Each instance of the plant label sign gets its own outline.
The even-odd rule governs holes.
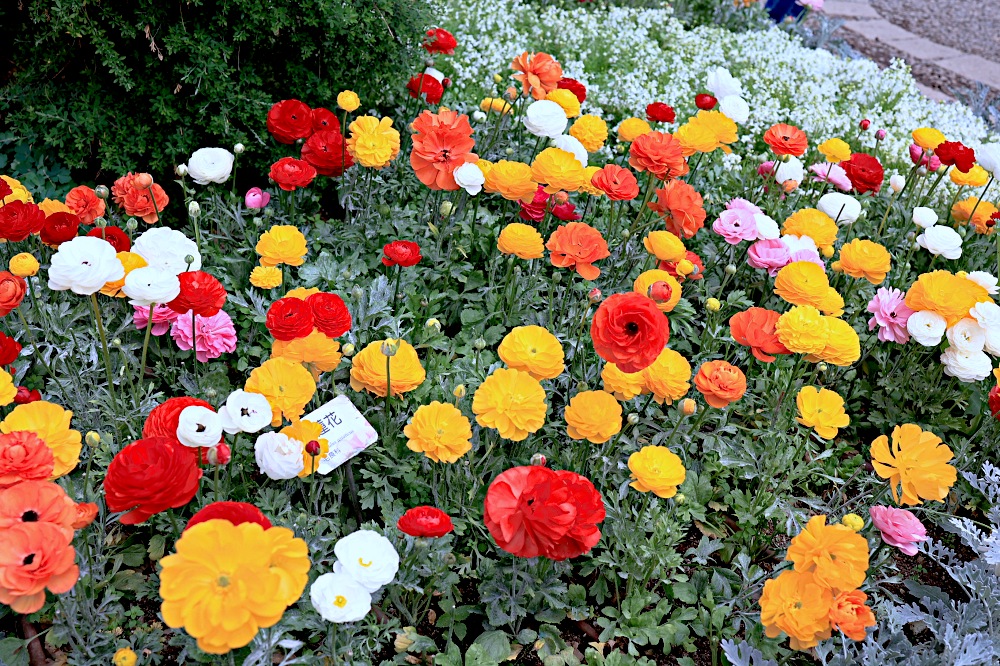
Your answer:
[[[349,399],[346,395],[340,395],[302,418],[322,425],[321,437],[329,441],[329,450],[326,456],[320,460],[317,470],[319,474],[327,474],[377,441],[378,435],[371,425]]]

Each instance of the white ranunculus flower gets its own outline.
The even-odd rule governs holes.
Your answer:
[[[359,530],[337,541],[334,550],[337,560],[334,565],[334,573],[346,573],[370,592],[374,592],[394,579],[399,567],[399,555],[389,540],[377,532],[366,530]]]
[[[343,573],[327,573],[318,577],[310,588],[310,600],[315,610],[327,621],[337,623],[355,622],[364,618],[371,610],[371,594],[361,585],[348,575]]]
[[[983,381],[992,373],[992,362],[989,357],[981,351],[962,351],[955,347],[950,347],[942,353],[940,360],[944,367],[944,374],[954,377],[961,381],[969,383]]]
[[[905,177],[899,174],[895,174],[889,178],[889,183],[891,188],[893,192],[898,193],[905,187],[906,181]]]
[[[971,318],[964,318],[951,327],[947,332],[947,338],[951,346],[962,352],[982,351],[986,341],[986,330],[982,327],[977,319]]]
[[[843,226],[853,224],[861,214],[862,210],[861,203],[851,196],[836,192],[832,192],[826,194],[821,197],[816,207],[832,219],[836,221],[838,225]]]
[[[790,254],[805,250],[810,250],[818,253],[818,249],[814,240],[809,236],[784,235],[779,238],[787,248]]]
[[[730,96],[735,96],[742,97],[743,92],[741,83],[732,76],[728,69],[722,67],[718,67],[708,73],[706,87],[716,98],[720,100]]]
[[[985,351],[994,356],[1000,356],[1000,306],[991,301],[978,303],[970,309],[970,314],[985,332],[985,340],[984,345]]]
[[[470,195],[476,195],[482,190],[485,180],[485,176],[479,166],[474,162],[467,162],[456,168],[453,172],[453,176],[457,184],[462,188]]]
[[[978,163],[982,168],[989,172],[995,177],[1000,177],[1000,143],[989,143],[981,146],[974,152]]]
[[[750,115],[750,108],[746,101],[741,97],[737,95],[730,95],[719,100],[718,110],[735,122],[739,124],[746,123]]]
[[[261,435],[257,438],[254,447],[256,461],[261,471],[271,479],[279,480],[295,478],[304,468],[303,443],[277,432],[269,432]]]
[[[52,257],[48,275],[48,287],[53,290],[71,290],[75,293],[88,296],[97,292],[107,283],[122,279],[125,274],[124,266],[117,257],[115,248],[105,240],[96,237],[79,236],[61,244]]]
[[[487,119],[487,114],[480,110],[475,110],[472,115],[473,119],[478,122],[481,122]]]
[[[793,181],[797,183],[802,183],[804,176],[804,165],[797,157],[789,156],[786,161],[779,161],[777,164],[777,170],[775,174],[775,178],[778,183],[784,183],[789,181]]]
[[[197,184],[206,185],[212,183],[225,183],[231,175],[233,169],[235,157],[231,152],[223,148],[213,147],[198,149],[192,154],[187,163],[188,173]]]
[[[183,445],[194,448],[203,447],[210,447],[218,445],[223,433],[222,420],[216,412],[204,406],[192,405],[182,410],[179,416],[177,431],[177,438]]]
[[[926,207],[914,207],[912,214],[912,218],[913,223],[922,228],[926,229],[935,225],[938,221],[938,215],[933,209]]]
[[[201,257],[196,244],[179,231],[161,226],[148,229],[135,240],[131,251],[142,256],[150,267],[158,268],[178,275],[188,270],[194,271],[201,269]],[[189,266],[186,260],[187,256],[195,259]]]
[[[557,103],[550,100],[539,100],[532,103],[527,107],[523,121],[525,126],[531,134],[540,137],[545,137],[553,139],[561,135],[566,129],[568,122],[567,116],[563,110]]]
[[[772,218],[762,213],[753,215],[758,231],[757,240],[772,239],[778,239],[780,236],[780,230],[776,221]]]
[[[271,423],[273,416],[271,405],[263,395],[242,390],[235,390],[228,397],[225,404],[219,408],[219,413],[224,429],[227,433],[234,434],[239,432],[250,433],[256,433]]]
[[[998,293],[998,279],[991,274],[985,271],[975,271],[967,273],[966,278],[985,288],[988,294],[993,295]]]
[[[551,143],[559,149],[572,153],[577,160],[585,169],[588,164],[588,153],[580,141],[573,136],[564,134],[557,137]]]
[[[174,300],[180,294],[180,283],[178,277],[171,272],[147,266],[132,270],[125,278],[123,291],[130,300],[130,304],[147,307],[153,304],[164,304]]]
[[[916,238],[916,242],[934,255],[939,255],[951,260],[960,258],[962,254],[962,238],[955,229],[948,226],[936,225],[928,228]]]
[[[940,343],[947,329],[947,321],[941,316],[931,310],[914,312],[907,320],[907,330],[918,343],[926,347],[934,347]]]

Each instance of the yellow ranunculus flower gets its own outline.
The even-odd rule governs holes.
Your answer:
[[[277,427],[281,425],[283,417],[293,422],[299,420],[306,406],[315,394],[316,384],[311,374],[300,364],[284,358],[278,357],[265,361],[251,372],[245,384],[244,391],[263,394],[271,406],[273,414],[272,426]]]
[[[314,329],[312,333],[307,336],[289,341],[284,341],[275,339],[272,344],[272,356],[283,358],[302,364],[311,372],[314,380],[318,380],[321,373],[333,370],[338,366],[342,358],[339,342]]]
[[[817,146],[817,150],[826,157],[826,161],[832,163],[836,163],[849,160],[852,154],[851,146],[846,142],[839,138],[831,138]]]
[[[51,479],[56,479],[67,474],[77,466],[82,446],[82,437],[80,432],[70,428],[73,412],[64,409],[60,406],[46,401],[37,401],[30,403],[16,406],[0,424],[0,433],[6,434],[18,431],[32,432],[52,450],[55,463]]]
[[[553,194],[561,190],[565,190],[570,192],[578,190],[587,178],[584,168],[572,153],[555,147],[550,147],[543,150],[531,164],[531,175],[533,180],[540,184],[544,184],[546,193]]]
[[[122,290],[125,283],[125,277],[135,269],[145,267],[149,264],[142,256],[132,252],[119,252],[115,255],[121,263],[125,272],[122,278],[118,280],[106,283],[100,290],[101,293],[110,297],[125,298],[125,294]]]
[[[356,110],[360,105],[360,98],[355,92],[348,90],[340,92],[337,96],[337,101],[338,107],[347,112],[350,113]]]
[[[614,395],[617,400],[628,401],[639,395],[650,392],[646,389],[643,371],[632,373],[625,373],[620,370],[615,363],[607,362],[602,370],[601,376],[604,390]]]
[[[40,267],[38,260],[31,254],[26,252],[22,252],[12,257],[9,263],[9,269],[12,274],[22,278],[29,277],[36,275]]]
[[[867,540],[846,526],[838,524],[828,525],[826,515],[812,516],[802,531],[791,540],[786,555],[786,560],[793,562],[796,572],[813,574],[818,582],[831,588],[848,590],[859,588],[866,578],[869,564],[869,550]]]
[[[496,429],[501,437],[515,441],[522,441],[530,434],[540,429],[544,423],[547,406],[545,392],[540,383],[527,372],[515,369],[497,368],[474,392],[472,409],[480,426]]]
[[[836,222],[820,210],[813,208],[805,208],[797,211],[787,218],[782,227],[782,235],[809,236],[824,253],[828,251],[832,254],[833,250],[833,245],[837,238],[838,228]]]
[[[600,117],[595,115],[588,114],[580,117],[569,129],[569,134],[579,140],[580,142],[589,153],[595,152],[604,146],[608,138],[608,127],[606,122]]]
[[[657,230],[649,233],[643,241],[644,246],[646,250],[660,261],[673,262],[678,262],[686,259],[686,249],[682,240],[677,236],[669,231]]]
[[[545,99],[556,103],[561,107],[568,118],[574,118],[580,114],[581,107],[581,103],[574,93],[567,89],[558,88],[547,93]]]
[[[622,407],[612,395],[603,391],[584,391],[573,396],[565,410],[565,419],[567,423],[567,434],[571,439],[578,440],[584,439],[592,443],[599,444],[606,442],[622,429]]]
[[[971,223],[977,232],[982,234],[991,233],[995,228],[987,225],[991,217],[998,209],[993,203],[986,201],[981,201],[975,196],[971,196],[963,200],[956,202],[951,209],[952,217],[957,221],[963,223]]]
[[[137,662],[137,655],[131,648],[121,648],[115,652],[112,661],[113,666],[134,666]]]
[[[47,198],[37,204],[39,208],[44,212],[47,217],[55,213],[60,212],[75,214],[74,211],[61,201],[60,201]]]
[[[912,136],[914,143],[924,150],[933,151],[942,143],[946,141],[944,134],[937,129],[924,127],[916,129],[912,132]]]
[[[618,128],[617,133],[619,141],[632,143],[635,139],[652,131],[652,129],[648,122],[643,119],[635,117],[631,117],[622,121]]]
[[[944,500],[957,479],[957,470],[949,463],[954,457],[950,448],[942,443],[939,437],[915,424],[904,424],[893,428],[891,447],[888,436],[883,435],[873,440],[870,451],[875,472],[882,478],[889,480],[894,499],[901,505],[920,505],[922,500]]]
[[[631,454],[628,460],[628,466],[633,480],[630,486],[641,492],[652,492],[660,498],[670,498],[675,496],[678,488],[684,481],[686,477],[686,471],[680,458],[666,447],[662,446],[644,446],[638,451]]]
[[[660,311],[667,313],[673,311],[682,296],[682,288],[680,284],[669,272],[658,269],[651,269],[640,274],[633,283],[633,291],[648,297],[655,301]]]
[[[867,239],[854,239],[840,248],[840,268],[844,273],[858,279],[863,278],[875,285],[881,284],[891,268],[891,256],[884,246]]]
[[[812,573],[801,573],[792,569],[785,569],[775,578],[765,581],[763,592],[759,601],[761,609],[761,622],[768,638],[776,638],[785,632],[789,637],[789,647],[795,650],[807,650],[814,647],[831,636],[831,626],[829,615],[834,596],[830,587],[819,583]]]
[[[280,433],[285,435],[303,444],[302,452],[304,465],[303,469],[298,473],[299,478],[304,478],[314,473],[318,467],[320,462],[329,452],[329,441],[321,437],[323,428],[320,424],[306,420],[301,420],[281,429]],[[319,445],[320,449],[318,453],[314,455],[305,450],[305,445],[312,441],[316,441]]]
[[[525,203],[531,203],[537,190],[538,184],[532,177],[532,168],[525,163],[505,160],[499,160],[492,165],[488,171],[484,171],[485,180],[484,188],[487,192],[500,194],[504,198],[510,200],[519,200]]]
[[[400,149],[400,134],[392,125],[392,119],[387,117],[381,119],[371,116],[361,116],[352,121],[349,127],[350,135],[347,142],[347,149],[357,162],[364,167],[379,169],[383,168],[396,158]]]
[[[403,431],[408,440],[406,448],[421,453],[434,462],[454,463],[471,450],[471,441],[472,434],[471,425],[467,417],[454,405],[434,401],[429,404],[419,407]]]
[[[525,260],[536,259],[544,256],[544,241],[539,232],[532,226],[518,222],[513,222],[504,227],[499,234],[497,245],[498,249],[505,255],[513,255]]]
[[[858,533],[864,526],[864,519],[856,514],[850,513],[843,516],[840,523]]]
[[[919,276],[906,293],[905,304],[914,311],[930,310],[945,318],[948,328],[969,316],[970,309],[980,302],[986,302],[991,300],[987,290],[977,283],[944,270],[937,270]]]
[[[261,289],[272,289],[281,285],[283,280],[283,274],[280,268],[273,266],[257,266],[251,271],[250,278],[250,283],[254,286]]]
[[[11,375],[4,369],[0,367],[0,406],[5,406],[11,404],[14,400],[17,394],[17,388]]]
[[[967,174],[955,169],[950,170],[949,177],[953,183],[960,186],[979,187],[986,185],[989,179],[989,173],[979,165],[977,163]]]
[[[415,389],[426,379],[426,373],[413,346],[405,340],[386,339],[371,342],[352,359],[352,366],[350,374],[350,382],[352,389],[359,392],[364,390],[382,397],[387,395],[387,368],[391,385],[391,395],[397,396]],[[383,343],[398,345],[394,356],[386,356],[382,351]]]
[[[284,264],[291,266],[301,266],[304,262],[307,251],[307,242],[305,237],[297,227],[290,225],[275,225],[262,234],[254,250],[261,256],[260,262],[262,266],[272,267]]]
[[[516,326],[502,340],[497,350],[499,356],[508,367],[524,371],[537,380],[552,379],[559,376],[564,370],[564,352],[559,340],[543,326]]]
[[[827,319],[815,307],[807,305],[796,305],[779,317],[775,325],[775,330],[779,340],[788,350],[794,353],[817,354],[823,351],[826,347],[829,336]]]
[[[845,411],[843,398],[835,392],[824,388],[819,388],[812,386],[804,386],[796,396],[796,402],[799,414],[797,421],[804,426],[813,428],[816,433],[824,439],[830,440],[836,437],[839,429],[849,426],[850,420]]]
[[[487,97],[482,100],[480,104],[480,109],[484,112],[488,112],[492,111],[501,114],[507,114],[512,110],[512,106],[508,102],[501,98],[495,98]]]
[[[597,197],[604,196],[604,191],[594,185],[592,181],[595,174],[601,171],[602,168],[598,166],[587,166],[584,170],[585,172],[583,181],[580,186],[579,191]]]
[[[312,288],[299,287],[288,291],[285,295],[285,297],[292,298],[296,298],[300,300],[304,300],[315,293],[319,293],[319,289],[314,287]]]
[[[774,293],[792,305],[809,305],[819,309],[827,297],[830,285],[824,268],[810,261],[797,261],[788,264],[779,270],[774,280]]]
[[[34,201],[30,192],[17,180],[11,177],[0,175],[0,179],[6,182],[12,189],[12,193],[3,198],[0,203],[5,204],[15,201],[20,201],[26,203],[33,203]]]
[[[710,111],[700,110],[697,114],[676,130],[675,135],[681,145],[685,158],[697,152],[708,153],[720,148],[725,152],[732,152],[728,145],[738,140],[738,128],[735,122],[719,111]]]
[[[659,404],[669,404],[684,397],[690,389],[690,381],[692,374],[692,369],[688,360],[675,350],[665,348],[659,355],[655,362],[641,371],[644,378],[645,387],[648,391],[653,393],[655,401]]]

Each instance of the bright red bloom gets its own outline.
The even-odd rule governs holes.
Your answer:
[[[313,332],[314,324],[313,310],[304,300],[292,297],[286,297],[274,301],[269,308],[266,317],[266,325],[270,333],[276,340],[289,341],[306,337]]]
[[[301,158],[315,169],[319,175],[331,177],[340,177],[345,170],[354,164],[352,156],[346,151],[344,141],[339,129],[336,130],[319,130],[307,139],[303,145],[301,152]]]
[[[78,216],[71,213],[61,212],[57,212],[48,216],[40,232],[40,239],[44,244],[52,247],[56,247],[76,237],[79,230],[80,220]]]
[[[651,365],[663,350],[670,338],[669,321],[652,299],[635,291],[610,295],[598,308],[592,321],[591,334],[595,350],[600,357],[607,361],[615,363],[622,372],[635,373]]]
[[[883,168],[878,159],[867,153],[854,153],[849,160],[844,161],[839,164],[844,170],[854,189],[857,193],[862,194],[869,192],[878,192],[883,182],[884,176]]]
[[[180,294],[172,301],[167,304],[170,309],[181,314],[185,314],[189,311],[193,311],[195,316],[211,317],[217,314],[224,306],[227,296],[226,289],[219,280],[210,274],[203,271],[186,271],[177,276],[180,282]]]
[[[296,140],[307,138],[313,131],[313,122],[310,106],[298,100],[291,99],[277,102],[268,112],[266,124],[268,130],[278,142],[285,144],[293,144]]]
[[[24,386],[18,386],[16,390],[17,391],[14,399],[14,403],[19,405],[22,404],[27,404],[41,400],[41,395],[39,390],[30,390]]]
[[[448,31],[442,28],[435,28],[427,31],[427,39],[423,42],[422,47],[430,54],[439,54],[454,55],[454,50],[457,46],[457,41],[453,35]]]
[[[107,226],[105,227],[96,227],[91,230],[85,235],[104,239],[114,247],[117,252],[125,252],[130,251],[132,245],[129,236],[120,228],[116,226]]]
[[[272,527],[272,523],[259,508],[250,503],[231,501],[217,501],[207,505],[193,515],[189,520],[184,531],[197,524],[216,519],[226,520],[235,526],[245,523],[256,523],[266,530]]]
[[[409,241],[398,240],[387,244],[383,248],[383,256],[381,260],[385,266],[394,266],[409,267],[417,264],[422,259],[419,244]]]
[[[151,410],[144,423],[142,436],[147,439],[164,437],[176,440],[180,413],[188,406],[199,406],[214,409],[210,403],[193,397],[182,396],[170,398]],[[195,449],[181,446],[191,453],[192,459],[195,455]]]
[[[22,345],[15,339],[0,331],[0,366],[7,366],[13,363],[18,357],[22,349]]]
[[[581,104],[586,100],[587,94],[586,87],[581,83],[575,79],[566,77],[561,77],[557,84],[557,88],[570,90],[577,98]]]
[[[543,556],[556,560],[564,560],[587,553],[599,541],[601,534],[597,525],[606,517],[601,495],[589,480],[575,473],[563,471],[557,472],[542,466],[523,466],[510,469],[500,474],[489,486],[485,501],[484,522],[500,548],[518,557],[530,558]]]
[[[313,133],[327,130],[341,133],[341,128],[339,120],[334,112],[328,109],[320,107],[311,109],[311,120]]]
[[[647,120],[651,122],[656,122],[671,123],[675,121],[676,117],[674,108],[662,102],[655,102],[647,105],[646,110]]]
[[[991,414],[1000,421],[1000,385],[996,385],[990,391],[988,397],[988,406]]]
[[[520,211],[519,216],[523,220],[528,221],[541,222],[544,218],[548,206],[550,195],[544,192],[544,187],[539,185],[531,203],[525,203],[519,200]]]
[[[31,235],[39,233],[44,225],[46,217],[43,211],[36,204],[17,201],[12,201],[0,207],[0,239],[16,242],[23,241]]]
[[[425,109],[411,124],[414,131],[410,159],[410,164],[421,183],[433,190],[447,190],[451,191],[459,189],[453,174],[457,168],[467,163],[475,163],[479,157],[471,151],[474,147],[473,130],[466,115],[442,108],[437,114]]]
[[[582,219],[582,216],[577,213],[576,210],[575,205],[569,202],[556,205],[551,208],[551,211],[554,217],[562,221],[576,221]]]
[[[454,527],[452,520],[444,511],[432,506],[418,506],[408,510],[397,520],[397,528],[407,535],[415,537],[430,537],[434,538],[441,537],[453,531]]]
[[[319,292],[306,297],[305,302],[311,309],[313,315],[315,328],[328,337],[333,338],[339,337],[350,330],[352,323],[351,314],[342,298],[336,294],[323,292]]]
[[[310,164],[304,160],[288,157],[280,159],[271,166],[269,176],[282,190],[293,191],[298,188],[303,188],[311,184],[317,174],[317,170]]]
[[[8,196],[13,194],[13,190],[7,182],[0,178],[0,202]]]
[[[975,164],[975,151],[961,143],[956,141],[945,141],[935,148],[934,153],[940,160],[942,164],[949,166],[955,166],[961,173],[967,173],[972,169]]]
[[[685,259],[691,262],[696,269],[686,276],[681,275],[676,271],[677,262],[673,262],[663,261],[659,262],[658,268],[669,273],[680,282],[682,282],[687,279],[692,280],[698,280],[704,278],[705,268],[703,262],[699,255],[689,250],[686,253]]]
[[[695,95],[695,103],[697,108],[703,110],[712,110],[718,102],[714,96],[706,93]]]
[[[137,524],[143,522],[153,515],[171,508],[176,508],[186,505],[196,494],[202,474],[197,465],[195,457],[178,441],[163,436],[138,440],[126,446],[114,457],[107,470],[103,484],[108,508],[112,511],[127,511],[119,519],[122,524]]]
[[[428,104],[435,105],[439,103],[444,93],[444,86],[435,78],[427,74],[420,74],[410,79],[406,86],[410,96],[414,98],[419,98],[423,94]]]

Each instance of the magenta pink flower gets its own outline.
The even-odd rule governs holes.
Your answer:
[[[764,213],[761,209],[747,200],[740,198],[736,198],[727,203],[726,208],[712,224],[712,230],[724,238],[727,243],[735,245],[743,241],[752,241],[758,239],[758,229],[755,217]]]
[[[153,313],[153,323],[151,331],[152,335],[157,336],[163,335],[170,328],[170,324],[180,315],[167,306],[157,304]],[[137,329],[144,332],[147,325],[148,325],[149,307],[145,306],[134,306],[134,312],[133,319]]]
[[[867,310],[874,315],[868,322],[869,330],[879,327],[878,336],[879,340],[884,342],[889,341],[904,344],[909,341],[910,336],[907,330],[907,321],[914,311],[904,303],[905,294],[896,288],[878,288],[875,295],[868,305]]]
[[[841,191],[850,191],[852,187],[851,181],[847,176],[846,172],[840,165],[824,162],[816,164],[810,166],[808,170],[815,174],[813,181],[821,183],[825,182],[829,182]]]
[[[552,206],[551,211],[554,217],[562,221],[576,221],[582,219],[582,216],[576,212],[575,205],[569,202]]]
[[[526,221],[530,221],[541,222],[544,218],[549,202],[549,196],[544,190],[544,186],[538,186],[532,202],[526,204],[522,201],[518,201],[521,209],[519,214],[520,218]]]
[[[771,276],[776,276],[779,270],[792,261],[792,256],[787,246],[779,239],[767,239],[758,241],[749,247],[747,263],[755,268],[766,269]]]
[[[210,359],[220,357],[223,353],[235,351],[237,339],[235,328],[230,316],[221,309],[216,315],[209,317],[200,316],[196,318],[197,340],[197,359],[201,362],[206,362]],[[191,322],[192,312],[188,312],[178,316],[171,326],[171,334],[178,347],[183,350],[190,350],[192,346],[192,329]]]
[[[271,198],[269,193],[260,189],[259,187],[254,187],[247,191],[245,198],[245,205],[251,209],[261,209],[267,206]]]
[[[911,144],[909,148],[909,154],[912,162],[916,165],[924,166],[930,171],[937,171],[941,165],[941,161],[937,156],[915,144]]]
[[[899,548],[902,553],[912,556],[918,552],[917,544],[927,540],[926,528],[918,518],[909,511],[885,506],[871,506],[870,511],[874,526],[880,530],[883,541],[889,545]]]

